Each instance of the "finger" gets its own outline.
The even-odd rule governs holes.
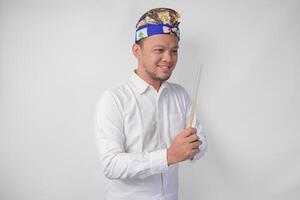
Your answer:
[[[197,130],[198,129],[192,128],[188,128],[184,129],[184,134],[185,132],[184,137],[188,137],[193,134],[196,134]]]
[[[188,128],[191,132],[196,133],[197,133],[197,129],[195,128],[190,128],[192,127]]]
[[[189,143],[194,142],[199,140],[199,138],[197,134],[193,134],[189,136],[186,138],[187,143],[188,142]]]
[[[189,159],[193,159],[196,154],[199,153],[200,153],[200,149],[195,149],[193,150],[192,150],[190,154]]]
[[[199,145],[199,146],[203,143],[202,140],[198,139],[198,140],[191,143],[191,144],[196,143],[200,144]]]
[[[184,138],[188,137],[192,134],[188,129],[184,129],[182,133],[182,135]]]
[[[190,147],[193,149],[198,149],[201,143],[199,142],[201,141],[196,141],[198,142],[194,142],[190,144]]]

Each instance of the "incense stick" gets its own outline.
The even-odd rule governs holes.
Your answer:
[[[192,127],[192,124],[194,120],[194,116],[196,111],[198,95],[198,93],[200,82],[200,78],[203,66],[203,64],[200,64],[199,67],[196,67],[196,72],[194,80],[193,93],[192,104],[191,111],[189,117],[189,127]]]

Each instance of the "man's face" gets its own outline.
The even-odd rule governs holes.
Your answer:
[[[155,35],[148,38],[145,38],[142,45],[140,54],[138,58],[140,63],[140,66],[144,72],[143,74],[149,79],[156,81],[165,81],[169,79],[176,65],[178,56],[178,40],[174,35],[158,34],[160,35]]]

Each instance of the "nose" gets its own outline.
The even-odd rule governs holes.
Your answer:
[[[167,51],[165,51],[163,57],[163,59],[162,60],[166,62],[171,62],[172,60],[172,56],[171,52]]]

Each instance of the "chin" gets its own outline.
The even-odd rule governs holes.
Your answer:
[[[171,73],[170,75],[157,77],[158,80],[162,81],[166,81],[171,77]]]

